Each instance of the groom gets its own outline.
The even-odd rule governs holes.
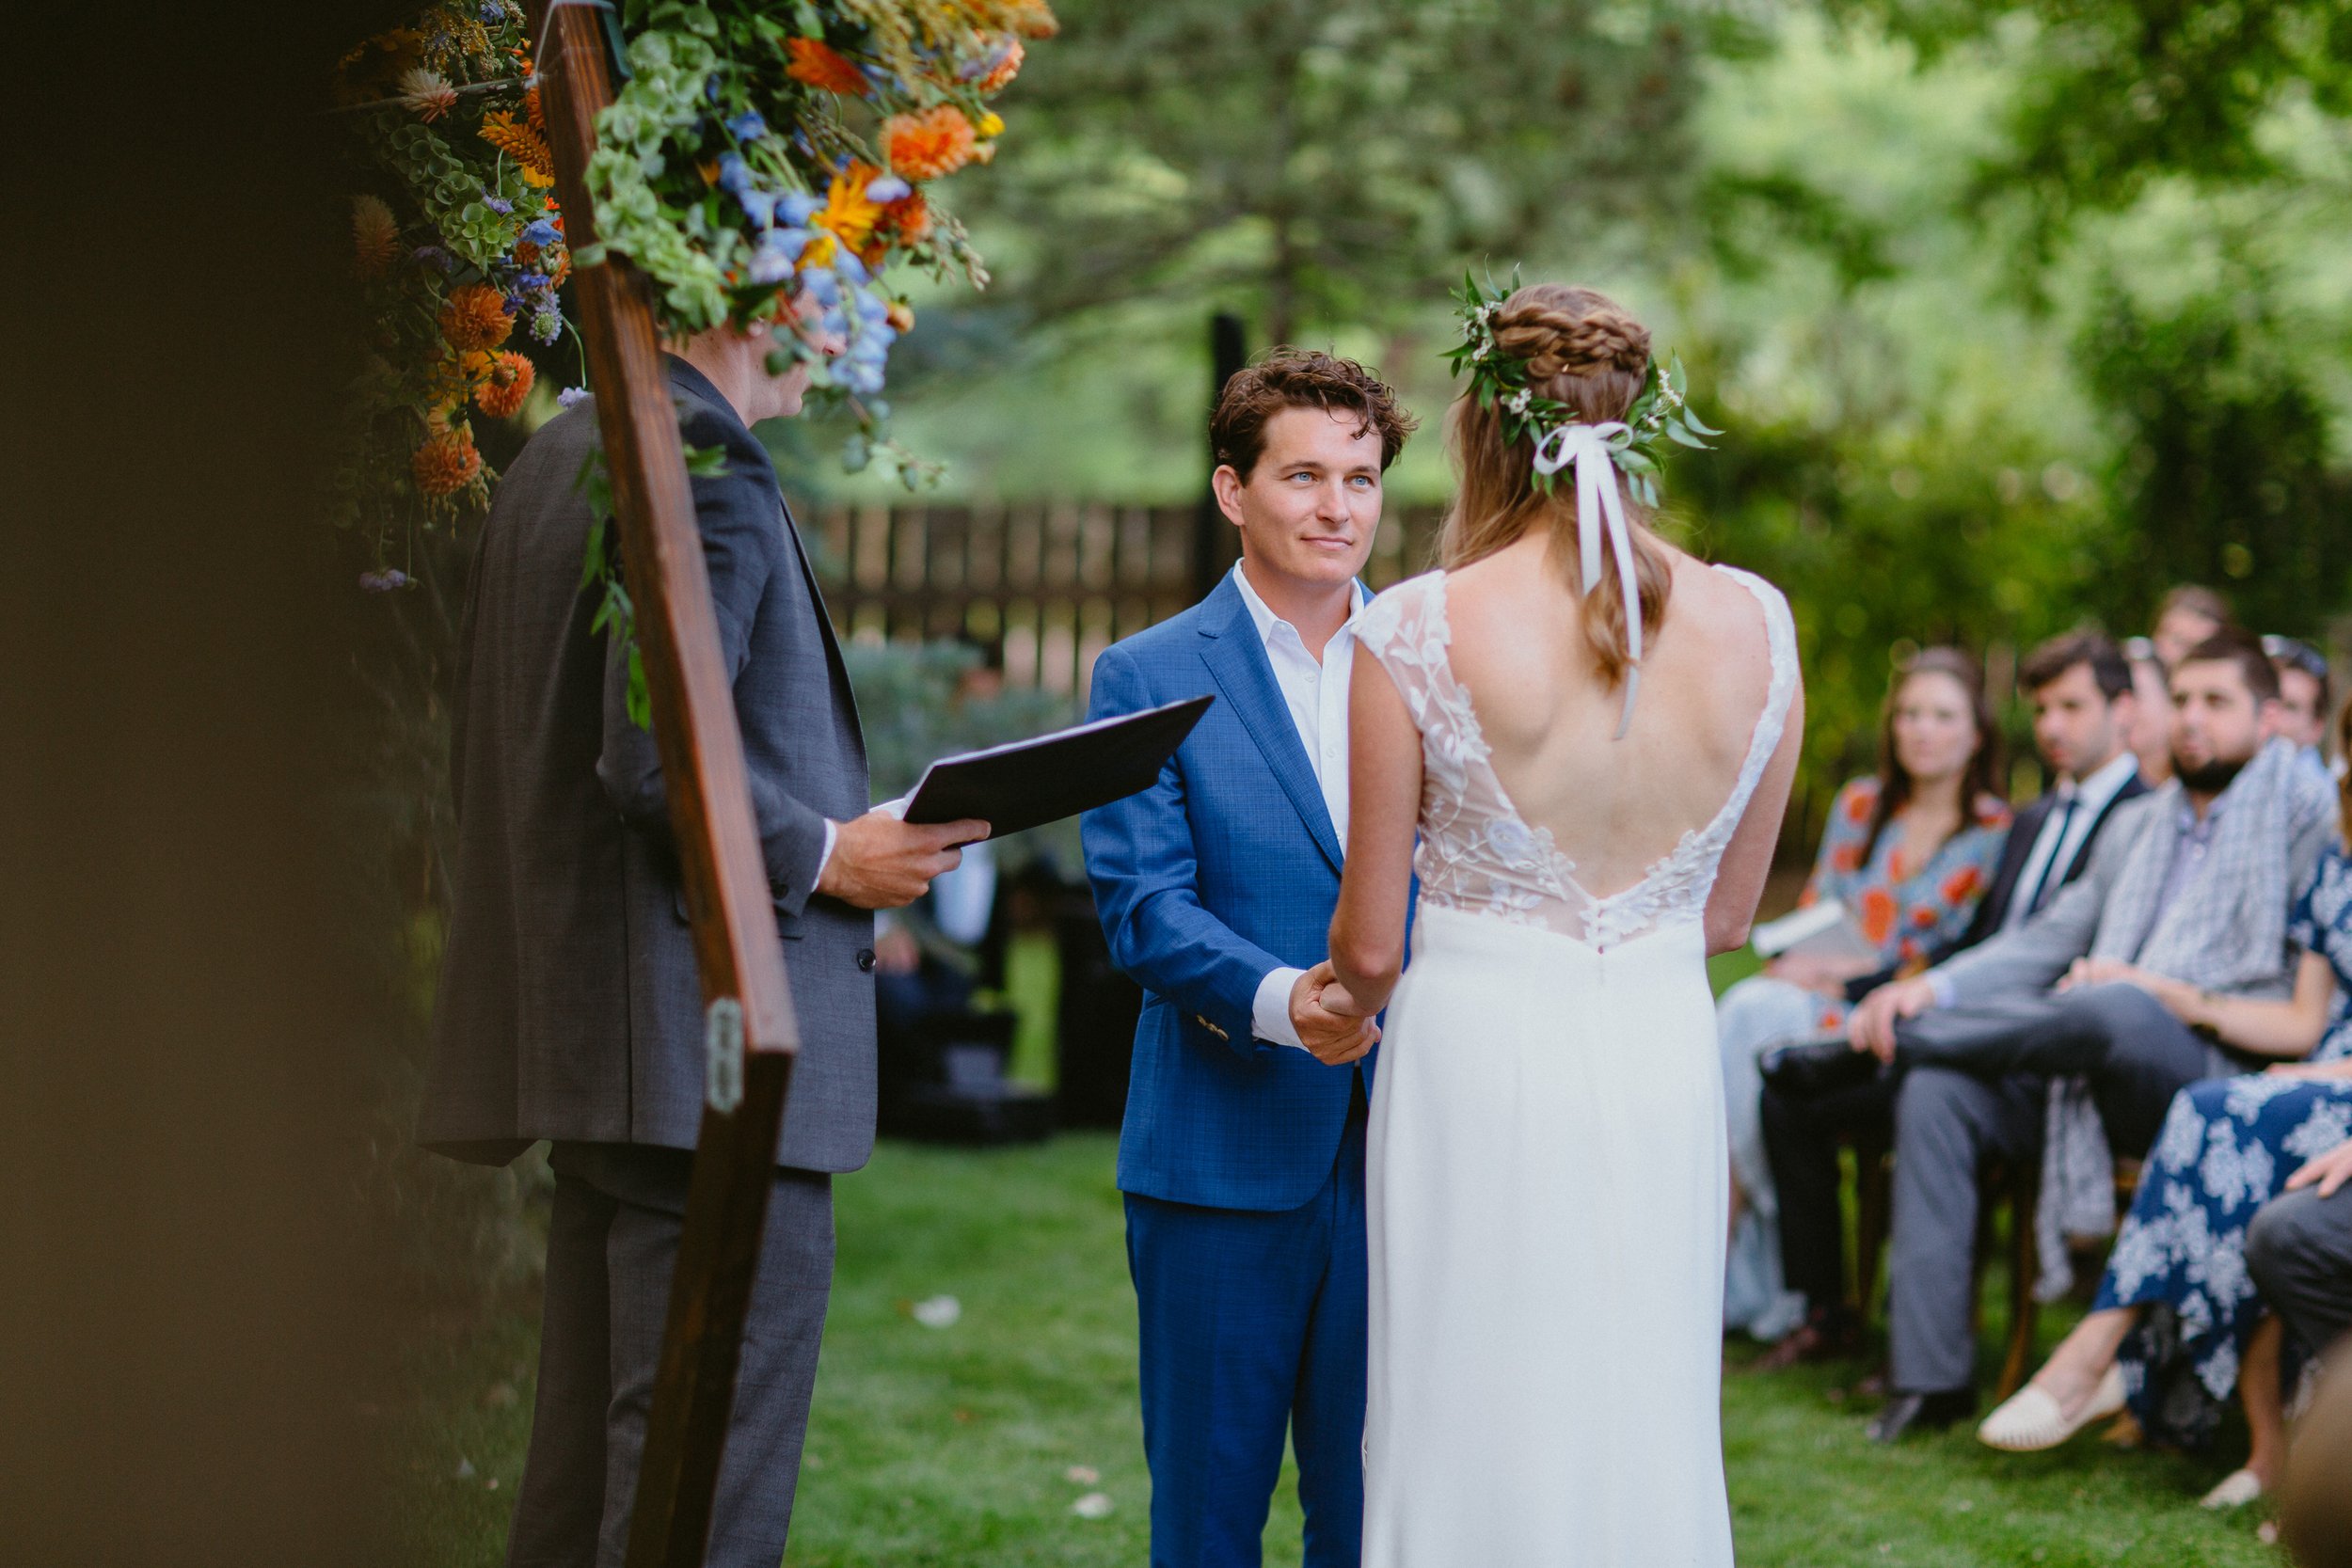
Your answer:
[[[1113,959],[1145,989],[1118,1166],[1140,1322],[1140,1369],[1154,1568],[1256,1565],[1288,1429],[1297,1459],[1307,1568],[1353,1568],[1360,1554],[1367,1305],[1362,1137],[1375,1023],[1328,1013],[1318,1004],[1347,823],[1349,620],[1364,601],[1359,580],[1381,515],[1383,476],[1413,425],[1390,388],[1352,361],[1283,348],[1228,381],[1211,419],[1215,496],[1240,536],[1242,562],[1199,606],[1104,651],[1093,672],[1091,717],[1113,716],[1205,693],[1218,698],[1151,788],[1084,817],[1087,865]]]

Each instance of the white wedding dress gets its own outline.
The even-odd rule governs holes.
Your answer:
[[[1424,767],[1412,959],[1388,1010],[1369,1124],[1370,1379],[1366,1428],[1365,1568],[1682,1568],[1733,1561],[1721,1450],[1720,1353],[1726,1219],[1725,1119],[1702,918],[1720,862],[1781,734],[1798,675],[1794,631],[1782,595],[1756,578],[1733,572],[1761,604],[1771,651],[1769,691],[1730,798],[1633,887],[1602,898],[1587,893],[1548,832],[1523,822],[1493,772],[1470,697],[1451,673],[1443,572],[1396,585],[1361,612],[1355,634],[1398,685],[1421,732]]]

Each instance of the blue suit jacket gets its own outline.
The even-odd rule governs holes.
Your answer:
[[[1308,1202],[1330,1175],[1345,1124],[1356,1067],[1328,1067],[1303,1051],[1252,1037],[1252,1006],[1261,980],[1276,967],[1310,967],[1327,956],[1328,927],[1338,896],[1343,849],[1248,607],[1230,575],[1198,606],[1105,650],[1094,667],[1089,717],[1112,716],[1206,693],[1217,699],[1148,790],[1085,815],[1081,830],[1094,897],[1114,962],[1144,989],[1118,1166],[1119,1187],[1131,1194],[1208,1207],[1279,1212]]]

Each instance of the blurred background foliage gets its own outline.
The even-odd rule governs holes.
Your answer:
[[[2326,640],[2352,585],[2344,413],[2352,403],[2352,272],[2339,261],[2352,203],[2352,7],[2254,0],[1832,0],[1822,5],[1465,0],[1175,0],[1144,8],[1101,1],[1062,6],[1064,32],[1003,100],[1022,146],[957,198],[1000,267],[988,295],[927,303],[898,388],[909,439],[949,461],[951,496],[1178,500],[1199,492],[1211,310],[1240,314],[1253,350],[1282,340],[1333,347],[1380,367],[1425,418],[1390,483],[1397,501],[1443,498],[1444,286],[1466,265],[1593,282],[1632,305],[1692,366],[1700,406],[1731,435],[1672,475],[1667,521],[1694,547],[1781,580],[1797,607],[1812,689],[1808,792],[1817,800],[1864,756],[1892,657],[1943,640],[1990,655],[1996,685],[2020,646],[2088,619],[2128,635],[2172,581],[2211,581],[2259,628]],[[880,497],[814,462],[818,441],[786,438],[803,489]]]

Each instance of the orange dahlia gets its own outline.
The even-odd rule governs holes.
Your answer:
[[[485,376],[474,388],[473,400],[482,412],[493,418],[509,419],[520,412],[533,386],[535,374],[532,361],[520,354],[511,353],[497,354]]]
[[[453,292],[437,318],[446,341],[460,351],[494,349],[511,334],[514,320],[505,308],[504,299],[497,290],[482,284],[468,284]]]
[[[884,148],[892,171],[911,181],[925,181],[951,173],[972,160],[977,141],[975,128],[961,111],[952,104],[941,104],[921,114],[891,117],[882,127]]]
[[[354,199],[353,232],[358,267],[362,276],[373,276],[381,272],[391,263],[398,252],[399,239],[397,223],[389,206],[375,196],[363,195]]]
[[[468,427],[462,425],[430,437],[412,453],[412,474],[419,490],[429,499],[446,498],[469,485],[481,473],[482,460]]]
[[[1009,46],[1004,55],[995,66],[975,83],[976,89],[983,94],[994,93],[1009,84],[1017,75],[1024,62],[1025,50],[1018,38],[1009,40]]]
[[[786,40],[789,61],[786,72],[793,79],[820,89],[851,96],[864,96],[867,89],[867,80],[851,61],[818,39],[796,37]]]

